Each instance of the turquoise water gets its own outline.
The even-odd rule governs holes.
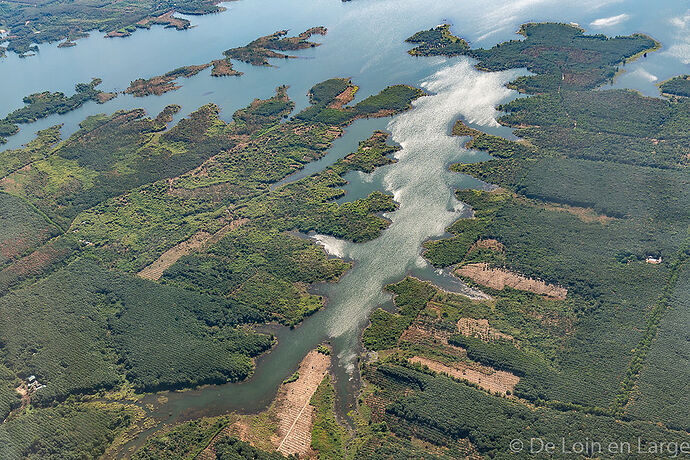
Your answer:
[[[628,65],[612,86],[632,88],[651,96],[659,95],[655,84],[680,73],[690,73],[690,11],[679,1],[661,1],[652,6],[645,1],[582,1],[572,5],[550,0],[465,1],[385,0],[242,0],[225,5],[229,9],[221,14],[188,17],[196,27],[182,32],[155,27],[124,39],[106,39],[95,33],[72,48],[58,49],[55,44],[41,46],[39,54],[23,60],[12,54],[0,61],[0,113],[20,107],[23,95],[44,90],[71,92],[75,83],[101,77],[103,91],[122,91],[134,78],[155,76],[183,65],[204,63],[219,57],[224,49],[243,45],[259,36],[286,28],[295,34],[314,26],[324,25],[330,30],[325,37],[313,37],[324,45],[296,52],[298,59],[278,61],[276,67],[259,68],[237,63],[235,68],[246,73],[240,77],[211,78],[209,69],[189,79],[180,79],[181,90],[139,99],[123,94],[102,106],[90,102],[75,112],[26,125],[4,148],[15,147],[29,140],[37,130],[62,122],[64,136],[71,134],[86,115],[143,106],[152,116],[170,103],[183,106],[176,120],[208,102],[219,104],[224,120],[255,98],[268,98],[278,85],[290,84],[289,92],[299,110],[307,105],[306,93],[313,84],[332,77],[350,77],[360,88],[357,99],[376,93],[389,84],[406,83],[424,88],[431,95],[417,100],[412,110],[392,119],[358,121],[337,141],[329,155],[285,180],[289,182],[321,170],[356,148],[374,129],[387,129],[402,148],[396,155],[398,161],[368,174],[349,173],[346,200],[359,198],[377,189],[393,194],[400,208],[386,216],[392,224],[377,240],[357,245],[319,234],[310,236],[332,255],[354,260],[354,267],[338,283],[314,287],[329,298],[327,306],[293,330],[275,328],[279,346],[258,361],[255,375],[246,383],[206,387],[181,393],[168,393],[169,402],[155,411],[163,423],[232,410],[259,410],[271,400],[281,381],[294,370],[302,357],[324,339],[334,344],[340,408],[345,411],[353,401],[360,333],[372,308],[390,304],[390,297],[381,288],[409,274],[432,281],[446,289],[478,296],[445,272],[431,269],[419,254],[424,240],[439,237],[450,223],[470,211],[453,197],[454,188],[484,185],[471,178],[447,171],[452,162],[472,162],[487,158],[481,153],[463,149],[463,139],[449,137],[451,125],[459,116],[474,127],[509,137],[510,131],[497,125],[495,106],[518,96],[503,85],[522,72],[480,73],[469,59],[415,58],[408,55],[404,39],[419,30],[450,21],[453,32],[468,39],[473,46],[488,46],[513,37],[520,23],[528,21],[576,22],[591,32],[613,35],[645,32],[663,43],[663,49]]]

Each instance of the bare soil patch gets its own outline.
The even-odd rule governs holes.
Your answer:
[[[575,216],[580,220],[586,223],[590,223],[597,222],[604,225],[616,220],[615,218],[605,215],[596,213],[593,208],[588,208],[565,205],[546,204],[542,206],[544,209],[565,212],[567,212]]]
[[[233,69],[231,61],[228,59],[219,59],[217,60],[211,61],[212,67],[211,75],[215,77],[228,76],[239,76],[244,73]]]
[[[516,289],[531,292],[551,298],[559,300],[565,300],[567,293],[567,289],[562,287],[546,283],[544,281],[528,278],[505,269],[492,268],[484,263],[472,263],[461,267],[456,270],[457,275],[469,278],[480,284],[496,290],[502,290],[507,286]]]
[[[452,377],[464,380],[478,385],[483,389],[494,393],[498,392],[504,395],[509,391],[512,393],[516,384],[521,380],[516,376],[508,372],[494,370],[482,365],[482,370],[478,370],[461,362],[453,363],[454,367],[426,358],[415,356],[408,360],[413,363],[418,363],[426,366],[431,370],[438,373],[444,373]]]
[[[461,318],[457,324],[459,332],[466,336],[478,337],[484,341],[503,340],[510,341],[514,341],[514,337],[503,333],[491,327],[487,319],[483,319]]]
[[[297,454],[301,458],[309,454],[311,449],[311,433],[313,412],[314,408],[310,405],[310,401],[317,388],[327,373],[331,362],[331,357],[313,350],[307,354],[300,364],[298,371],[300,376],[296,381],[282,385],[276,400],[276,406],[278,422],[278,429],[277,450],[285,455]]]
[[[100,92],[96,95],[98,103],[102,104],[116,97],[117,97],[117,93],[111,92]]]
[[[342,92],[337,96],[334,99],[328,106],[329,108],[342,109],[346,105],[350,103],[354,98],[355,94],[357,90],[357,87],[348,87]]]

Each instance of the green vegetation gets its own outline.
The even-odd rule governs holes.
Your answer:
[[[475,215],[476,219],[466,220],[459,220],[446,229],[447,231],[455,235],[454,237],[427,241],[423,244],[424,250],[424,257],[428,259],[433,265],[441,267],[453,265],[464,260],[466,255],[474,243],[478,240],[484,225],[482,220],[479,216]]]
[[[672,101],[646,97],[632,91],[616,90],[612,91],[566,92],[545,94],[527,98],[521,98],[499,108],[509,113],[499,119],[502,124],[518,128],[515,133],[548,155],[665,168],[685,168],[688,164],[688,153],[687,140],[690,135],[688,124],[688,100]]]
[[[389,161],[386,156],[398,149],[386,144],[387,134],[378,131],[368,140],[361,143],[358,150],[322,173],[291,183],[248,200],[237,212],[237,217],[247,219],[251,222],[232,232],[208,249],[206,253],[183,257],[163,274],[164,282],[217,295],[228,296],[239,303],[271,314],[272,318],[289,325],[294,325],[321,307],[322,300],[305,292],[303,285],[321,281],[336,281],[350,265],[338,260],[327,259],[322,251],[306,241],[287,233],[295,228],[306,233],[312,230],[358,241],[375,238],[389,223],[373,213],[395,210],[391,197],[376,192],[365,199],[339,205],[332,201],[344,194],[337,187],[345,183],[341,176],[352,169],[370,170]],[[291,136],[293,127],[286,123],[285,131]],[[215,160],[224,162],[223,157]]]
[[[314,34],[326,35],[326,29],[322,27],[314,27],[295,37],[286,37],[287,31],[280,31],[270,35],[258,38],[247,45],[243,47],[226,50],[223,58],[199,65],[184,66],[173,70],[161,75],[146,79],[140,78],[131,82],[125,92],[137,97],[142,97],[154,94],[158,95],[178,89],[177,79],[182,77],[189,78],[212,66],[211,75],[216,77],[223,76],[239,76],[244,73],[233,70],[231,60],[234,59],[249,63],[256,66],[269,66],[268,58],[288,58],[295,57],[279,53],[273,50],[295,50],[318,46],[320,44],[307,41]],[[0,123],[0,135],[3,128]]]
[[[273,34],[261,37],[251,42],[247,45],[243,47],[234,48],[223,51],[226,58],[239,60],[254,65],[269,66],[268,58],[281,58],[285,59],[293,57],[276,51],[283,51],[296,50],[314,47],[320,44],[307,41],[313,34],[325,35],[328,30],[324,27],[313,27],[295,37],[287,37],[288,30],[277,31]]]
[[[522,92],[537,93],[562,89],[591,89],[613,79],[620,64],[645,52],[659,48],[660,44],[649,37],[641,34],[611,38],[600,35],[585,35],[583,30],[573,25],[553,23],[529,23],[522,26],[519,33],[526,38],[501,43],[490,49],[470,49],[466,42],[450,34],[448,25],[443,25],[429,31],[419,32],[406,41],[422,44],[409,52],[414,55],[445,55],[452,56],[462,54],[475,58],[479,61],[477,67],[482,70],[495,71],[524,67],[535,75],[517,78],[510,86]]]
[[[211,418],[203,418],[186,422],[156,434],[148,439],[144,445],[134,452],[132,460],[152,460],[166,458],[171,458],[189,460],[195,459],[212,443],[212,452],[217,460],[269,460],[296,459],[292,456],[286,458],[277,452],[267,452],[254,448],[251,444],[241,441],[235,437],[226,435],[223,431],[233,422],[233,416],[224,416]]]
[[[331,354],[331,349],[327,346],[323,344],[322,344],[317,347],[317,352],[322,354],[328,356]]]
[[[20,394],[14,389],[19,386],[19,379],[5,366],[0,363],[0,419],[5,420],[11,411],[19,405],[20,401]]]
[[[502,158],[519,157],[523,158],[531,156],[536,151],[534,147],[526,143],[510,141],[498,136],[490,135],[469,127],[459,119],[452,128],[452,135],[457,136],[469,136],[470,140],[465,144],[465,148],[484,151],[495,157]]]
[[[662,93],[667,95],[683,97],[690,97],[690,75],[681,75],[683,76],[678,76],[663,82],[659,86]]]
[[[349,80],[341,78],[333,78],[317,84],[312,87],[308,94],[310,102],[313,105],[326,106],[330,104],[335,100],[337,96],[341,94],[349,88],[353,88]]]
[[[62,125],[57,125],[37,132],[37,136],[20,149],[4,150],[0,153],[0,178],[4,178],[7,175],[33,162],[44,158],[49,155],[53,147],[60,139],[60,130]]]
[[[487,342],[478,338],[459,334],[454,334],[448,338],[448,343],[466,350],[468,358],[474,361],[493,367],[494,369],[505,370],[521,377],[531,374],[537,371],[540,366],[543,366],[543,361],[531,357],[526,353],[516,348],[511,342],[499,340],[490,342]]]
[[[386,286],[386,289],[394,294],[395,304],[400,310],[396,313],[391,313],[379,308],[373,312],[370,318],[371,323],[363,333],[363,343],[370,350],[380,350],[394,347],[403,330],[407,329],[419,312],[424,307],[435,291],[430,283],[424,283],[413,278],[407,278],[397,284]]]
[[[319,94],[315,100],[317,104],[304,110],[294,117],[299,120],[324,123],[334,125],[347,125],[356,119],[391,115],[409,109],[412,101],[424,94],[422,90],[405,85],[394,85],[386,88],[377,95],[370,96],[351,107],[334,107],[325,102],[324,94]],[[358,88],[349,83],[348,84],[353,96]],[[337,83],[333,83],[339,90],[342,86]],[[317,93],[322,92],[325,88],[317,88]]]
[[[31,399],[35,403],[67,398],[68,394],[90,393],[102,388],[111,388],[119,382],[114,353],[107,347],[107,314],[101,305],[105,296],[103,292],[104,277],[102,272],[88,273],[93,267],[89,265],[64,270],[32,286],[6,295],[0,299],[0,329],[3,339],[3,363],[19,376],[25,378],[34,374],[46,387],[36,391]]]
[[[169,13],[173,11],[185,14],[206,14],[222,10],[214,0],[153,1],[149,0],[126,3],[108,0],[104,2],[89,0],[74,2],[69,0],[41,1],[26,3],[4,0],[0,5],[0,27],[9,31],[7,50],[19,53],[26,53],[36,49],[35,43],[52,42],[65,39],[67,44],[71,44],[76,39],[85,37],[89,31],[96,30],[114,36],[127,36],[138,27],[148,28],[150,23],[161,23],[174,26],[178,29],[189,28],[189,21],[170,17]]]
[[[249,358],[267,350],[273,342],[270,337],[235,328],[238,324],[259,321],[263,318],[256,311],[236,305],[232,306],[221,300],[106,271],[92,261],[79,260],[34,285],[0,297],[1,327],[3,338],[4,363],[19,376],[35,375],[46,386],[32,395],[32,402],[38,404],[66,398],[69,394],[92,393],[102,388],[109,389],[122,382],[123,374],[140,390],[183,387],[242,379],[251,373],[252,366]],[[116,364],[123,363],[124,370]]]
[[[95,88],[101,83],[101,79],[93,79],[91,83],[80,83],[75,86],[75,94],[69,97],[60,92],[51,93],[47,91],[30,95],[22,98],[26,106],[9,113],[4,119],[0,120],[0,143],[7,141],[1,136],[8,136],[19,132],[17,124],[30,123],[53,114],[63,114],[81,107],[85,103],[92,100],[98,103],[103,103],[115,97],[116,93],[105,93]]]
[[[249,330],[235,328],[238,324],[262,321],[262,315],[242,305],[234,305],[218,299],[171,288],[164,288],[144,281],[128,280],[127,291],[116,293],[124,307],[109,322],[113,342],[125,365],[127,378],[137,389],[147,391],[163,389],[192,387],[203,384],[243,380],[251,374],[253,366],[250,358],[256,356],[269,349],[273,343],[272,337],[256,334]]]
[[[35,208],[20,198],[0,192],[0,267],[34,249],[49,239],[59,234],[60,230]]]
[[[470,48],[466,41],[451,34],[449,24],[445,24],[425,31],[421,31],[408,38],[406,42],[419,45],[408,52],[414,56],[424,56],[441,55],[450,56],[466,54]]]
[[[206,64],[195,66],[186,66],[175,69],[160,76],[157,76],[147,79],[140,78],[132,81],[124,93],[132,94],[135,97],[142,97],[154,94],[159,95],[169,91],[175,90],[181,88],[176,83],[177,79],[182,77],[189,78],[195,75],[212,64]]]
[[[299,378],[299,372],[297,371],[287,378],[283,380],[283,384],[288,384],[297,381]]]
[[[275,338],[255,332],[252,325],[274,320],[292,326],[323,306],[323,299],[307,291],[312,283],[337,280],[351,264],[327,257],[322,248],[292,232],[313,230],[357,241],[375,238],[389,222],[376,214],[396,209],[391,197],[380,192],[350,203],[337,204],[347,171],[368,171],[392,161],[388,156],[399,148],[387,144],[388,135],[379,131],[359,145],[359,149],[320,174],[275,188],[270,186],[309,162],[324,156],[343,128],[315,121],[286,120],[294,106],[281,86],[274,97],[256,101],[235,113],[230,124],[218,119],[218,107],[206,105],[168,129],[177,106],[166,107],[157,117],[146,117],[141,109],[88,117],[68,140],[59,141],[59,126],[44,130],[25,148],[4,152],[0,199],[4,203],[0,292],[0,417],[7,419],[2,429],[18,424],[28,435],[16,443],[17,458],[25,456],[31,446],[38,446],[42,458],[63,457],[79,452],[88,458],[100,455],[116,435],[118,444],[148,423],[124,410],[116,422],[92,422],[102,431],[84,447],[78,430],[60,445],[42,432],[24,427],[39,413],[55,410],[53,418],[72,417],[74,405],[99,397],[115,400],[136,397],[138,393],[241,380],[253,373],[252,358],[271,348]],[[246,444],[219,441],[218,458],[259,455]],[[168,260],[159,283],[132,276],[158,259]],[[374,116],[389,115],[410,106],[408,91],[396,95],[387,90],[384,99],[392,109]],[[179,442],[159,439],[151,449],[181,449],[191,434],[180,433]],[[33,374],[43,387],[31,389],[21,402],[15,389]],[[44,437],[52,450],[46,450],[30,436]]]
[[[669,310],[660,322],[658,335],[647,356],[648,364],[643,368],[628,411],[632,417],[660,422],[674,429],[690,431],[690,414],[683,408],[688,407],[690,395],[678,382],[685,382],[687,369],[690,364],[690,354],[688,349],[689,333],[687,326],[690,313],[690,270],[686,267],[680,275],[674,291]]]
[[[494,458],[508,458],[513,456],[508,447],[511,440],[520,439],[527,443],[534,435],[558,443],[565,434],[567,442],[575,442],[579,439],[602,439],[602,447],[612,440],[627,440],[633,445],[639,437],[643,439],[655,439],[680,443],[689,441],[687,433],[673,432],[651,423],[621,423],[609,417],[588,415],[577,412],[558,412],[549,408],[531,409],[516,401],[487,394],[463,383],[459,383],[442,376],[432,376],[413,368],[393,362],[379,364],[368,369],[366,375],[368,380],[377,387],[377,392],[387,404],[382,418],[397,437],[406,438],[420,438],[440,447],[453,448],[459,441],[468,440],[479,453]],[[529,452],[523,452],[520,458],[529,458]]]
[[[272,460],[297,459],[294,456],[286,457],[277,452],[266,452],[258,449],[246,442],[241,441],[234,437],[226,437],[216,442],[214,446],[217,460]]]
[[[43,459],[58,460],[66,458],[99,458],[116,436],[131,422],[133,415],[133,408],[120,405],[106,405],[71,403],[56,407],[32,410],[18,417],[7,420],[0,425],[0,449],[3,459],[13,460],[26,459]]]
[[[424,256],[438,267],[477,262],[568,288],[567,299],[555,302],[509,289],[488,290],[497,305],[489,313],[474,309],[464,314],[472,318],[483,317],[518,342],[461,335],[449,328],[448,344],[463,347],[467,358],[521,376],[514,394],[542,406],[576,412],[658,421],[684,430],[688,422],[674,409],[659,411],[673,390],[662,390],[660,365],[652,364],[652,352],[661,363],[679,359],[667,355],[676,346],[655,344],[657,332],[670,328],[663,313],[677,302],[673,289],[680,289],[690,218],[688,211],[688,132],[687,99],[652,99],[628,90],[586,91],[606,81],[618,63],[655,44],[652,39],[639,35],[611,39],[601,36],[588,37],[575,27],[553,24],[527,24],[521,30],[526,40],[500,44],[490,50],[473,50],[466,53],[480,60],[479,69],[494,70],[525,66],[537,76],[519,78],[509,86],[537,95],[517,99],[498,108],[506,113],[498,122],[514,128],[521,141],[510,141],[479,132],[458,121],[452,133],[471,138],[466,146],[492,154],[492,160],[451,168],[502,187],[491,192],[460,190],[456,196],[475,210],[473,218],[459,220],[447,229],[455,236],[426,243]],[[423,352],[449,363],[456,357],[429,345],[402,342],[398,347],[405,352]],[[476,243],[481,240],[495,241],[489,248]],[[642,377],[646,380],[643,396],[638,395]],[[520,296],[533,304],[520,306]],[[453,313],[442,307],[442,313],[454,317]],[[678,373],[667,379],[682,379]],[[560,326],[549,331],[547,324]]]
[[[64,228],[68,228],[77,213],[111,197],[116,196],[131,188],[166,177],[172,177],[197,166],[224,145],[227,140],[221,136],[206,134],[220,123],[217,107],[210,105],[201,108],[183,122],[165,132],[166,124],[180,107],[169,106],[153,119],[144,116],[144,111],[140,109],[117,112],[111,116],[99,115],[89,117],[81,123],[81,129],[44,155],[24,154],[31,161],[32,168],[18,169],[8,175],[2,186],[8,192],[25,197]],[[185,138],[182,132],[190,127],[198,132],[197,136]]]
[[[137,450],[132,456],[132,460],[152,460],[166,458],[193,459],[211,442],[212,438],[228,425],[229,421],[227,417],[219,417],[215,418],[203,418],[183,423],[149,438],[144,445]]]
[[[667,429],[649,421],[620,421],[613,417],[609,409],[588,404],[576,404],[544,399],[560,385],[570,390],[575,376],[591,369],[568,370],[569,362],[560,353],[565,348],[565,355],[572,353],[573,300],[558,301],[545,299],[537,295],[512,290],[490,291],[494,299],[477,301],[431,288],[432,294],[411,321],[410,333],[402,336],[402,329],[379,360],[364,366],[363,377],[367,384],[361,396],[357,416],[357,436],[351,445],[356,451],[355,457],[374,452],[395,452],[398,458],[409,457],[420,448],[420,439],[424,444],[425,450],[443,458],[459,458],[479,454],[495,458],[509,458],[509,440],[537,437],[559,441],[564,434],[567,439],[616,439],[636,443],[637,437],[687,443],[688,434]],[[479,389],[478,385],[436,374],[425,367],[411,364],[407,359],[413,356],[421,356],[457,369],[471,368],[479,363],[516,374],[521,378],[514,391],[516,396],[501,397]],[[458,334],[458,323],[461,319],[473,321],[488,319],[488,329],[477,329],[475,335]],[[395,286],[411,297],[424,283],[408,278]],[[526,404],[523,398],[530,400],[537,406]],[[394,302],[399,305],[400,293]]]
[[[312,425],[312,430],[311,434],[312,438],[311,447],[318,452],[318,459],[338,459],[345,458],[346,446],[346,442],[348,435],[347,430],[338,423],[335,417],[335,390],[331,382],[331,377],[327,374],[310,400],[310,404],[315,407]]]

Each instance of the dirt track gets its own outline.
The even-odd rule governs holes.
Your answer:
[[[197,233],[187,240],[180,243],[164,252],[158,259],[140,271],[137,276],[145,279],[154,280],[159,280],[164,271],[170,267],[182,257],[200,249],[207,245],[213,244],[222,238],[227,232],[237,228],[247,222],[249,219],[237,219],[222,228],[214,234],[203,231]]]

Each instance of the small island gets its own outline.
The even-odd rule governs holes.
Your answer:
[[[96,87],[101,84],[101,79],[96,78],[90,83],[80,83],[75,86],[75,94],[69,97],[65,96],[63,92],[52,92],[46,91],[29,95],[22,99],[26,106],[12,112],[0,121],[0,143],[6,143],[4,137],[16,134],[19,130],[18,124],[30,123],[53,114],[63,114],[78,108],[88,101],[93,100],[100,104],[104,103],[116,97],[116,93],[99,91]]]
[[[591,89],[613,80],[620,65],[659,48],[661,44],[645,34],[636,34],[611,38],[600,35],[585,35],[583,29],[572,24],[554,23],[526,23],[516,32],[526,38],[522,40],[513,40],[501,43],[489,49],[471,49],[466,41],[452,35],[447,24],[415,34],[406,41],[420,45],[408,51],[413,56],[427,56],[440,55],[449,56],[466,55],[478,60],[476,67],[481,70],[496,71],[525,67],[536,76],[520,77],[508,86],[524,93],[552,91],[558,88],[569,89]]]
[[[147,79],[138,79],[131,82],[128,88],[124,92],[139,98],[150,95],[158,95],[181,88],[175,81],[181,77],[190,78],[208,67],[212,67],[211,76],[217,77],[226,76],[240,76],[244,73],[233,69],[231,59],[237,60],[257,66],[270,66],[268,58],[280,58],[285,59],[294,57],[275,51],[296,50],[318,46],[321,44],[307,41],[314,34],[326,35],[327,31],[326,27],[314,27],[294,37],[287,37],[288,30],[283,30],[257,39],[245,46],[227,50],[223,53],[224,57],[204,64],[181,67],[165,74]]]
[[[56,0],[48,2],[4,2],[0,11],[0,22],[7,33],[7,49],[21,55],[25,55],[37,49],[36,44],[47,43],[64,40],[59,47],[75,47],[75,40],[86,37],[90,31],[97,30],[109,37],[127,37],[139,28],[150,28],[154,23],[179,30],[188,29],[191,25],[188,20],[175,17],[175,13],[198,15],[224,11],[217,0],[179,0],[175,2],[159,2],[148,0],[129,2],[122,2],[115,0],[103,0],[96,4],[92,2],[75,2],[71,0]],[[0,57],[4,54],[0,48]]]

